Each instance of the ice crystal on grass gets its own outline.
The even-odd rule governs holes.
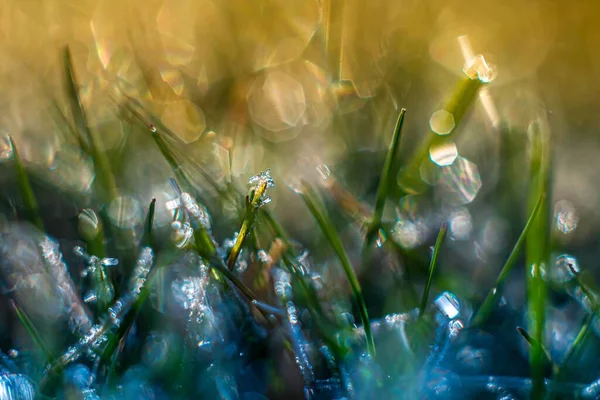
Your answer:
[[[256,207],[260,207],[265,205],[271,202],[271,198],[266,195],[267,189],[275,187],[274,181],[270,174],[270,169],[267,170],[251,177],[248,182],[249,187],[250,186],[254,196],[259,196],[254,200],[253,198],[253,203]]]

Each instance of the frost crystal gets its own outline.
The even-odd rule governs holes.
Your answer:
[[[266,194],[268,188],[273,188],[275,185],[273,180],[270,174],[270,169],[267,170],[251,177],[248,182],[252,190],[260,196],[255,206],[259,207],[263,206],[271,202],[272,199],[268,196]]]
[[[91,318],[87,313],[82,302],[74,288],[74,284],[68,272],[57,242],[45,237],[40,244],[42,255],[51,273],[54,278],[60,295],[69,319],[71,332],[79,332],[86,331],[92,324]]]

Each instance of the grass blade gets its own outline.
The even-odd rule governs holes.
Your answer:
[[[543,344],[539,342],[528,333],[525,329],[521,327],[516,327],[517,331],[522,335],[532,348],[537,347],[541,348],[545,359],[544,361],[551,366],[555,375],[558,371],[558,365],[554,364],[551,358],[550,354]]]
[[[332,246],[337,256],[341,263],[350,285],[354,299],[358,307],[359,314],[364,328],[367,347],[368,352],[374,357],[376,353],[375,345],[372,333],[366,305],[358,279],[350,262],[349,257],[344,248],[340,238],[334,228],[332,223],[318,207],[314,190],[304,181],[302,185],[304,190],[298,192],[320,227],[324,235]]]
[[[153,227],[155,212],[156,200],[157,199],[153,198],[150,203],[146,219],[144,226],[144,231],[141,242],[142,246],[147,246],[155,249],[155,246],[153,234]]]
[[[382,217],[389,189],[392,182],[392,175],[395,158],[399,146],[402,128],[404,121],[406,110],[401,108],[385,161],[380,180],[377,192],[374,214],[371,223],[371,227],[367,236],[367,247],[368,247],[379,227]]]
[[[586,317],[582,326],[576,337],[573,342],[569,348],[565,357],[555,373],[555,380],[559,381],[566,370],[570,361],[572,357],[578,353],[588,335],[591,331],[592,323],[595,317],[596,313],[589,313]]]
[[[246,198],[246,210],[243,222],[235,243],[228,257],[227,264],[229,270],[233,270],[234,267],[243,245],[253,226],[259,208],[262,206],[265,199],[267,188],[273,185],[273,182],[267,169],[266,177],[260,179],[257,186],[252,192],[250,196]]]
[[[22,309],[15,300],[11,300],[10,302],[14,310],[17,317],[29,335],[39,348],[41,349],[49,363],[54,363],[56,358],[52,352],[49,348],[45,343],[41,335],[25,312]]]
[[[528,300],[528,329],[536,341],[530,354],[530,365],[532,377],[532,397],[541,398],[545,391],[543,371],[543,350],[541,346],[545,329],[546,293],[546,286],[542,276],[542,266],[548,262],[548,241],[549,235],[548,216],[549,206],[547,197],[544,197],[538,215],[533,219],[531,227],[526,237],[526,268]],[[532,148],[531,154],[530,185],[529,201],[531,210],[535,201],[545,193],[549,193],[550,158],[548,133],[545,128],[542,120],[538,119],[531,124],[529,128]]]
[[[417,193],[422,191],[424,184],[420,178],[419,169],[423,160],[427,158],[431,147],[441,140],[445,140],[455,134],[464,116],[476,98],[478,91],[484,83],[477,79],[471,79],[465,76],[459,82],[456,88],[442,109],[446,111],[454,117],[454,127],[450,133],[441,137],[435,132],[431,130],[427,133],[423,143],[421,145],[408,161],[403,170],[401,170],[398,176],[398,182],[404,191],[408,193]]]
[[[74,121],[80,136],[78,140],[80,143],[87,142],[88,146],[86,146],[92,157],[96,171],[97,177],[104,195],[106,204],[118,196],[117,188],[108,158],[104,152],[100,151],[101,138],[92,132],[89,128],[85,111],[80,98],[79,90],[79,86],[74,67],[71,53],[68,47],[65,50],[65,68],[67,77],[66,81],[67,91],[69,95]],[[80,137],[85,137],[85,141]]]
[[[13,153],[15,164],[19,189],[24,203],[29,221],[41,231],[45,232],[43,221],[41,217],[38,205],[27,173],[24,167],[17,148],[10,134],[8,137]]]
[[[542,205],[544,202],[545,194],[542,194],[531,213],[525,226],[506,261],[499,274],[495,285],[485,299],[482,304],[474,315],[471,320],[471,326],[480,326],[485,322],[494,308],[497,304],[502,295],[502,288],[505,281],[512,269],[516,264],[521,250],[524,244],[529,231],[541,209]]]
[[[447,222],[442,223],[442,224],[437,237],[430,264],[428,273],[428,277],[424,291],[422,297],[419,309],[419,319],[423,316],[428,300],[430,289],[437,264],[437,261],[440,249],[446,235],[447,231]]]

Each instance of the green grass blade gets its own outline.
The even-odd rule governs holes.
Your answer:
[[[591,331],[592,323],[595,317],[596,313],[589,313],[586,317],[582,326],[576,337],[567,352],[555,375],[555,378],[557,381],[561,379],[563,374],[567,369],[570,361],[572,357],[578,353],[581,349],[585,340]]]
[[[79,86],[70,50],[67,46],[65,50],[65,56],[66,84],[76,128],[80,135],[79,142],[87,142],[87,147],[93,160],[96,172],[97,179],[101,186],[101,189],[105,197],[106,204],[118,196],[117,188],[114,176],[110,167],[109,161],[105,153],[99,150],[101,139],[89,129],[86,114],[80,98],[79,90]],[[86,138],[83,141],[82,137]]]
[[[431,147],[441,140],[446,140],[453,137],[457,131],[460,124],[467,111],[476,99],[478,91],[484,83],[477,79],[471,79],[465,76],[458,83],[454,91],[442,108],[454,117],[454,127],[450,133],[442,137],[430,129],[423,142],[413,154],[398,175],[398,182],[404,191],[408,193],[417,192],[421,192],[424,184],[420,178],[419,169],[423,160],[427,158]]]
[[[429,268],[427,281],[422,297],[419,309],[419,319],[423,316],[428,300],[430,289],[437,264],[438,255],[447,232],[447,224],[445,221],[441,226],[435,244]]]
[[[349,257],[331,221],[325,215],[317,204],[316,198],[316,194],[312,188],[305,182],[303,182],[303,190],[298,192],[320,227],[321,230],[332,246],[343,268],[349,282],[353,294],[354,300],[357,304],[360,317],[364,328],[367,347],[368,352],[374,357],[376,353],[375,345],[372,333],[366,305],[358,279],[350,262]]]
[[[41,231],[45,232],[43,221],[41,217],[37,201],[30,183],[29,177],[24,167],[17,148],[10,134],[8,137],[13,152],[13,156],[15,163],[18,184],[22,199],[26,209],[28,220]]]
[[[544,197],[539,213],[533,221],[530,229],[526,237],[526,267],[528,302],[528,328],[536,342],[530,354],[530,365],[532,377],[532,397],[541,398],[545,390],[543,371],[543,350],[541,346],[545,329],[546,293],[546,286],[542,276],[542,266],[548,262],[549,221],[548,216],[549,207],[548,198]],[[531,151],[530,188],[529,199],[530,209],[534,208],[535,201],[545,193],[549,193],[550,158],[548,133],[543,125],[543,121],[537,120],[530,125]]]
[[[527,237],[528,233],[532,226],[540,211],[546,195],[542,194],[538,200],[534,208],[531,213],[525,226],[506,261],[499,274],[495,284],[471,320],[471,326],[480,326],[485,322],[497,304],[502,295],[502,288],[506,279],[516,264],[521,250]]]
[[[43,352],[48,362],[51,364],[56,360],[56,358],[50,349],[45,343],[41,335],[25,312],[21,308],[15,300],[10,300],[11,304],[15,312],[17,317],[29,335],[36,344]]]
[[[157,199],[153,198],[150,203],[144,226],[144,231],[141,242],[142,246],[148,246],[155,249],[154,244],[153,227],[155,212],[156,200]]]
[[[537,347],[541,348],[544,356],[544,362],[551,366],[555,374],[558,370],[558,365],[554,364],[550,355],[550,354],[543,344],[539,342],[528,333],[525,329],[521,327],[516,327],[517,331],[522,335],[532,348]]]
[[[377,232],[382,218],[389,189],[391,185],[393,177],[392,177],[394,162],[400,142],[402,128],[404,121],[406,111],[405,109],[401,109],[395,128],[385,161],[380,180],[377,192],[375,207],[370,229],[367,238],[367,247],[369,247],[375,232]]]

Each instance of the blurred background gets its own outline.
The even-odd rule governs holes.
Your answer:
[[[121,105],[127,97],[143,104],[172,132],[188,163],[203,166],[218,183],[241,182],[269,167],[276,183],[269,206],[295,238],[313,251],[317,261],[326,261],[331,254],[317,245],[322,238],[315,234],[315,222],[288,186],[303,178],[318,182],[330,174],[364,204],[373,204],[381,169],[400,108],[407,108],[399,159],[409,159],[430,129],[443,135],[447,122],[439,111],[464,75],[464,64],[480,53],[494,69],[494,79],[480,93],[456,134],[430,151],[419,178],[433,188],[433,194],[423,195],[398,183],[384,219],[394,221],[393,238],[404,250],[429,249],[442,219],[450,221],[450,240],[441,263],[441,270],[460,277],[446,285],[459,294],[478,298],[495,278],[525,221],[527,135],[533,120],[544,119],[550,134],[553,154],[552,181],[553,260],[562,263],[566,252],[583,268],[596,272],[600,246],[599,184],[600,109],[600,5],[597,1],[513,0],[395,0],[130,0],[71,1],[0,0],[0,130],[13,136],[29,169],[55,186],[40,202],[49,218],[73,220],[81,208],[57,197],[60,192],[87,204],[95,171],[79,150],[69,127],[69,102],[64,87],[64,48],[69,45],[90,127],[97,132],[119,180],[120,198],[106,209],[117,225],[127,226],[141,220],[150,198],[158,198],[156,225],[168,226],[170,218],[166,202],[176,197],[168,183],[171,172],[152,141],[148,130],[123,117]],[[352,258],[360,255],[359,212],[355,218],[335,219]],[[515,273],[514,286],[507,287],[507,301],[518,308],[526,301],[523,274]],[[375,316],[398,310],[398,304],[373,299]],[[380,281],[365,285],[368,298],[384,297]],[[9,143],[3,136],[0,141],[0,159],[9,155]],[[68,237],[70,227],[54,225],[55,235]]]

